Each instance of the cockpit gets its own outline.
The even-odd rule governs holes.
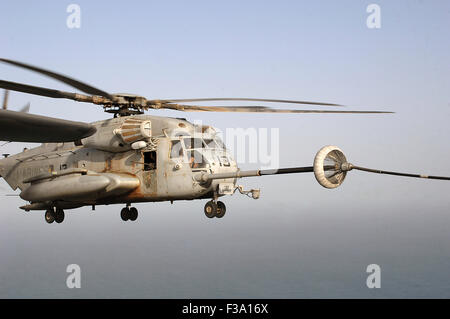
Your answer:
[[[201,137],[181,136],[171,140],[171,146],[170,157],[172,160],[181,161],[188,164],[191,169],[203,169],[208,167],[208,165],[230,166],[230,160],[229,155],[222,141],[217,137],[213,137],[205,136]]]

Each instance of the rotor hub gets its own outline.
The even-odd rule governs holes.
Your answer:
[[[116,116],[125,116],[132,115],[143,114],[147,108],[147,99],[144,97],[132,94],[124,93],[113,94],[113,100],[102,104],[105,112],[112,113]]]

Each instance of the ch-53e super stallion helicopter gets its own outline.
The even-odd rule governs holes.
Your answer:
[[[120,214],[123,221],[136,220],[139,212],[131,203],[201,199],[209,199],[204,208],[205,215],[209,218],[224,216],[227,206],[217,198],[238,191],[255,199],[259,198],[259,189],[246,190],[236,184],[238,178],[282,174],[313,172],[319,184],[327,188],[334,188],[341,185],[348,171],[354,169],[376,173],[432,179],[450,180],[450,177],[416,175],[369,169],[349,164],[340,148],[333,146],[323,147],[316,155],[313,166],[263,170],[241,171],[212,126],[195,125],[182,118],[161,117],[142,114],[149,109],[168,109],[182,111],[294,113],[393,113],[380,111],[356,111],[275,109],[264,106],[207,106],[180,104],[185,103],[213,101],[247,101],[303,104],[332,107],[341,105],[327,103],[285,100],[244,98],[217,98],[150,100],[143,97],[129,94],[111,94],[63,75],[12,60],[0,59],[2,62],[43,74],[80,90],[90,95],[72,93],[0,80],[0,88],[6,89],[3,108],[0,112],[0,140],[22,142],[41,142],[41,146],[0,159],[0,174],[12,188],[21,190],[20,197],[30,203],[20,208],[26,211],[44,210],[47,223],[61,223],[64,219],[64,210],[90,205],[125,204]],[[6,110],[8,89],[16,91],[54,98],[62,98],[102,105],[105,111],[114,114],[113,118],[89,124]]]

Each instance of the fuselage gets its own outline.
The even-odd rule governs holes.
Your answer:
[[[219,197],[225,193],[218,191],[219,187],[229,192],[235,189],[235,179],[214,180],[207,183],[199,183],[194,176],[203,172],[212,173],[224,173],[238,170],[236,163],[212,127],[195,125],[183,119],[142,115],[120,117],[92,123],[98,130],[95,134],[80,141],[65,143],[47,143],[0,160],[0,174],[13,189],[19,188],[22,192],[21,197],[31,203],[24,209],[45,209],[49,206],[59,206],[65,208],[104,204],[184,200]]]

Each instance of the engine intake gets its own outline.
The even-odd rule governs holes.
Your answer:
[[[126,119],[117,132],[121,137],[123,141],[130,144],[139,140],[147,139],[151,137],[151,121],[145,121],[137,119],[129,118],[131,119]]]

